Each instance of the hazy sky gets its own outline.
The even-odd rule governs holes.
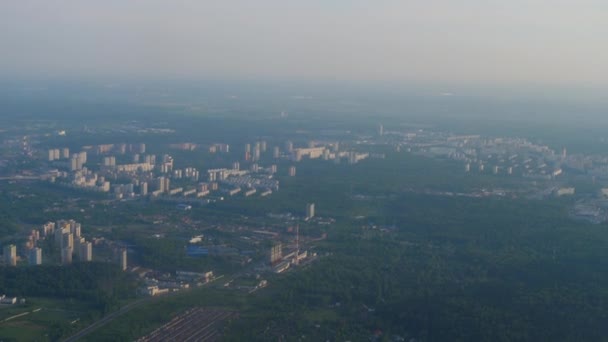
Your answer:
[[[0,75],[26,77],[99,77],[224,79],[379,80],[414,82],[457,82],[563,84],[608,84],[608,0],[254,0],[91,0],[1,0],[0,5]]]

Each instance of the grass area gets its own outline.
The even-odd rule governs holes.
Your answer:
[[[314,321],[327,323],[328,322],[332,322],[339,321],[340,317],[334,310],[330,309],[317,309],[315,310],[308,310],[304,312],[304,317],[309,321]]]
[[[26,315],[20,316],[0,323],[0,341],[47,341],[52,340],[53,329],[60,326],[66,329],[70,328],[77,329],[87,324],[98,317],[90,305],[85,302],[73,299],[61,299],[33,297],[27,299],[26,304],[0,308],[0,320],[4,320],[7,318],[20,314],[27,313]]]
[[[44,326],[27,321],[13,321],[15,322],[2,323],[0,326],[0,340],[8,342],[9,341],[48,341],[49,339],[48,334]]]

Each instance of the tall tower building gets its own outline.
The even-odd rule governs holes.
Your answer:
[[[61,244],[61,248],[69,248],[73,249],[74,245],[74,235],[70,233],[64,233],[62,236]]]
[[[273,158],[278,159],[280,156],[280,150],[278,146],[275,146],[273,150]]]
[[[79,160],[82,164],[86,164],[87,162],[87,153],[86,151],[82,151],[78,153],[78,158]]]
[[[55,244],[59,247],[61,248],[62,244],[63,236],[64,233],[69,233],[69,227],[61,224],[58,224],[57,227],[58,228],[54,230],[54,236]]]
[[[92,261],[92,243],[90,242],[84,242],[80,244],[80,250],[79,254],[80,258],[81,261],[85,261],[87,262]]]
[[[10,266],[16,266],[16,246],[13,244],[9,245],[8,245],[3,248],[3,256],[5,263],[5,265]]]
[[[72,263],[72,260],[73,248],[69,247],[65,247],[61,249],[61,264],[63,265],[67,265]]]
[[[34,248],[30,250],[29,261],[30,265],[41,265],[42,263],[42,249],[37,247]]]
[[[257,142],[253,152],[253,161],[257,161],[260,160],[260,156],[261,152],[260,151],[260,147],[258,143]]]
[[[74,236],[75,237],[77,238],[81,236],[81,225],[80,223],[76,223],[71,227],[71,231]]]
[[[158,177],[155,181],[156,181],[156,185],[155,189],[160,191],[163,192],[165,191],[165,177],[161,176],[162,177]]]
[[[118,257],[119,264],[121,268],[121,270],[125,271],[127,268],[127,250],[123,248],[119,250]]]
[[[306,219],[310,219],[314,217],[315,215],[315,205],[314,203],[310,203],[306,205]]]
[[[377,130],[378,136],[383,136],[383,126],[382,124],[378,124]]]
[[[140,183],[140,195],[142,196],[146,196],[148,192],[148,186],[147,182],[144,182]]]
[[[290,166],[289,169],[289,176],[294,177],[296,174],[296,167],[294,166]]]

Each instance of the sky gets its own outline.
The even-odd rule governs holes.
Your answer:
[[[233,80],[299,80],[382,81],[416,83],[534,84],[604,86],[608,85],[608,1],[601,0],[320,0],[60,0],[0,0],[0,74],[6,77],[186,79]]]

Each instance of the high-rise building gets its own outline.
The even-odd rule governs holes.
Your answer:
[[[70,155],[70,152],[69,148],[63,148],[62,151],[62,158],[65,159],[69,159]]]
[[[106,156],[103,161],[103,165],[107,167],[111,167],[116,166],[116,160],[115,156]]]
[[[154,155],[146,155],[144,161],[145,159],[145,163],[152,165],[155,165],[156,163],[156,156]]]
[[[78,223],[74,226],[72,233],[73,232],[74,237],[79,238],[81,235],[81,225],[82,224]]]
[[[377,132],[379,136],[383,136],[383,126],[382,124],[378,124],[377,131]]]
[[[61,248],[68,248],[73,249],[74,245],[74,235],[68,232],[69,233],[65,233],[62,235]]]
[[[253,161],[257,161],[260,160],[260,148],[259,144],[256,144],[256,146],[253,152],[253,158],[252,156]]]
[[[289,169],[289,176],[294,177],[296,174],[296,167],[294,166],[290,166]]]
[[[236,162],[234,162],[233,165],[233,170],[239,171],[238,170],[240,169],[240,165],[238,161]]]
[[[78,158],[79,157],[75,156],[70,159],[70,170],[73,171],[79,170],[79,163]]]
[[[278,146],[275,146],[273,150],[273,158],[278,159],[280,156],[280,150]]]
[[[121,270],[125,271],[127,268],[127,250],[125,249],[120,249],[118,254],[119,264],[121,268]]]
[[[45,237],[53,233],[55,229],[55,223],[53,222],[46,222],[48,223],[44,224],[42,230]]]
[[[64,221],[60,223],[62,224],[58,224],[56,230],[55,228],[54,234],[55,244],[60,248],[62,248],[63,239],[63,235],[66,234],[70,233],[70,227],[66,225],[65,221]]]
[[[266,152],[267,148],[267,143],[266,141],[262,141],[261,140],[260,145],[261,152]]]
[[[41,265],[42,263],[42,249],[37,247],[34,248],[30,250],[29,261],[30,265]]]
[[[285,148],[288,153],[294,152],[293,151],[293,142],[289,141],[287,141],[285,145]]]
[[[250,153],[251,151],[251,146],[249,143],[245,145],[245,153]]]
[[[54,156],[54,151],[53,149],[49,149],[48,152],[48,161],[53,161],[55,159]]]
[[[163,192],[164,192],[166,187],[166,183],[167,179],[165,177],[161,176],[162,177],[158,177],[155,181],[156,181],[156,185],[155,190],[157,190]]]
[[[147,182],[144,182],[140,183],[140,195],[142,196],[146,196],[148,192],[148,186]]]
[[[313,218],[315,215],[315,205],[314,203],[310,203],[306,205],[306,218],[309,219]]]
[[[84,242],[80,244],[80,248],[79,257],[81,261],[92,261],[92,243],[90,242]]]
[[[13,244],[9,245],[8,245],[3,248],[3,256],[5,264],[6,265],[11,266],[15,266],[16,264],[16,246]]]
[[[66,247],[61,249],[61,264],[64,265],[71,264],[72,262],[73,248],[69,247]]]

